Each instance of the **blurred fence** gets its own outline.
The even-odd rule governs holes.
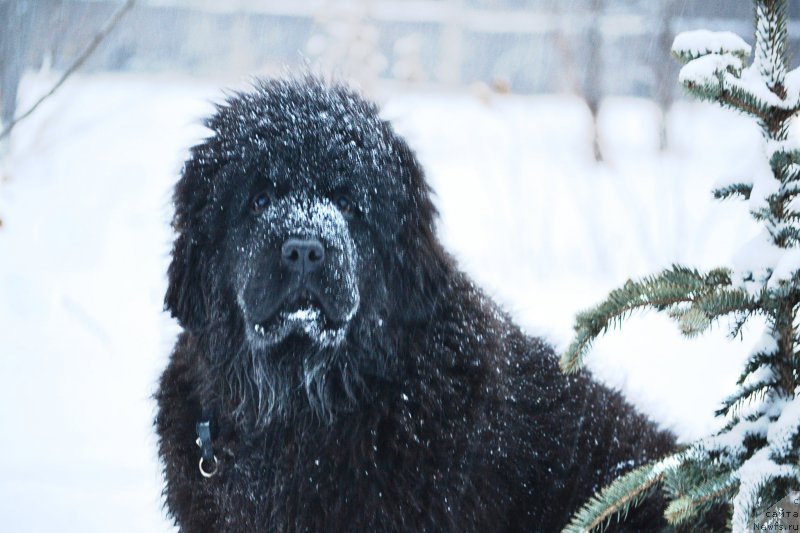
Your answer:
[[[751,2],[722,0],[560,0],[389,0],[361,1],[260,0],[223,2],[208,0],[141,0],[86,66],[90,69],[158,72],[173,71],[216,76],[239,76],[254,72],[267,72],[320,57],[331,68],[380,78],[451,86],[483,81],[520,93],[578,91],[592,83],[601,94],[654,95],[661,80],[675,77],[656,73],[657,69],[675,70],[666,48],[674,31],[700,27],[734,30],[748,38],[751,33]],[[25,22],[5,31],[25,30],[23,55],[28,66],[36,66],[44,59],[58,69],[66,66],[118,6],[120,1],[47,0],[0,0],[0,9],[23,9]],[[596,79],[586,80],[588,62],[599,63]],[[791,26],[792,46],[798,48],[798,27]],[[800,7],[794,4],[791,15],[800,15]],[[329,55],[332,48],[341,50],[338,57]]]

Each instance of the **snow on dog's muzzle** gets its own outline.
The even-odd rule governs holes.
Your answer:
[[[359,307],[359,294],[356,271],[358,257],[346,220],[339,210],[326,198],[289,197],[276,202],[261,214],[257,229],[240,265],[238,301],[246,319],[249,338],[259,344],[277,344],[293,333],[301,334],[320,344],[335,344],[343,339],[349,323]]]

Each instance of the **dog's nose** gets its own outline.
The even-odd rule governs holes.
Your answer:
[[[282,262],[291,270],[300,273],[309,273],[319,268],[322,264],[324,260],[325,254],[324,248],[320,241],[316,239],[302,240],[303,239],[290,238],[283,243],[282,248]]]

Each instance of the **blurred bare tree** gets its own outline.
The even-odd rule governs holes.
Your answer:
[[[582,94],[592,115],[593,131],[593,153],[596,161],[603,161],[598,125],[598,115],[600,103],[603,96],[603,56],[602,51],[603,41],[601,22],[607,0],[591,0],[590,7],[591,22],[586,32],[587,47],[585,57],[585,74],[582,85]]]
[[[0,122],[3,128],[7,127],[15,118],[18,87],[24,70],[27,65],[30,39],[33,16],[34,3],[27,0],[0,0],[0,104]],[[7,142],[0,140],[0,151],[7,147]]]
[[[591,114],[592,122],[592,149],[595,160],[599,162],[603,160],[598,119],[600,104],[605,93],[604,86],[604,69],[602,21],[606,5],[606,0],[589,0],[586,13],[588,22],[585,30],[576,33],[573,28],[568,26],[569,17],[562,4],[557,3],[553,5],[553,15],[560,23],[553,35],[554,45],[560,59],[556,74],[563,80],[562,87],[584,99]]]
[[[26,1],[19,1],[17,5],[24,5],[24,9],[14,11],[21,14],[21,18],[18,22],[22,23],[26,28],[20,39],[21,43],[12,43],[19,45],[10,47],[12,59],[19,67],[19,71],[13,70],[9,76],[9,86],[10,114],[0,131],[0,140],[10,135],[11,131],[17,123],[31,115],[42,103],[59,89],[73,73],[77,71],[89,58],[122,18],[135,4],[136,0],[128,0],[115,11],[113,15],[94,36],[77,57],[75,57],[48,92],[39,97],[23,114],[16,114],[16,96],[22,71],[26,65],[26,61],[33,57],[39,62],[44,58],[49,58],[52,51],[45,48],[29,46],[33,41],[27,38],[33,20],[38,19],[37,28],[47,28],[52,26],[52,14],[57,10],[53,9],[60,4],[60,0],[45,0],[36,4],[36,9]],[[59,40],[54,40],[48,43],[52,48]]]
[[[666,117],[674,98],[678,68],[675,61],[671,61],[671,47],[675,35],[674,26],[678,11],[678,0],[659,0],[657,18],[658,24],[656,42],[656,53],[652,65],[654,86],[653,97],[659,107],[661,114],[659,128],[659,146],[662,151],[668,148],[668,137]]]

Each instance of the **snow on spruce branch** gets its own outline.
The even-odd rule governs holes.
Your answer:
[[[745,62],[752,52],[752,48],[742,38],[731,32],[713,32],[706,30],[697,30],[678,34],[673,42],[672,54],[685,63],[679,74],[679,82],[690,90],[707,99],[715,99],[725,95],[742,105],[739,110],[755,116],[764,116],[770,107],[794,113],[800,106],[800,69],[796,69],[781,77],[781,83],[785,90],[785,95],[780,95],[773,91],[774,81],[763,76],[765,68],[761,62],[755,60],[752,65],[745,69]]]
[[[717,32],[702,29],[683,32],[677,35],[673,43],[672,52],[684,61],[690,61],[709,54],[731,54],[743,60],[750,56],[752,49],[742,38],[732,32],[725,31]]]

